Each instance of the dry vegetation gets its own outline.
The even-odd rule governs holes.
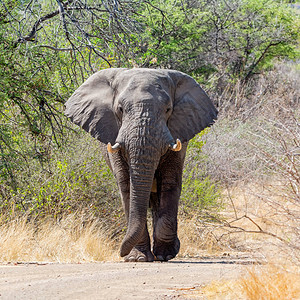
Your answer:
[[[299,285],[300,275],[293,270],[284,269],[273,265],[269,265],[264,267],[255,267],[249,268],[244,276],[236,280],[213,282],[208,285],[203,287],[199,290],[194,291],[193,293],[188,295],[189,299],[236,299],[247,299],[251,300],[266,299],[270,300],[287,299],[298,299],[300,296],[300,287]]]
[[[204,147],[208,172],[224,186],[223,192],[224,200],[230,209],[224,209],[222,227],[227,230],[227,235],[236,236],[236,233],[251,233],[264,235],[262,239],[274,238],[293,249],[299,251],[299,220],[300,196],[299,192],[300,184],[300,134],[299,119],[300,115],[299,106],[299,70],[294,66],[280,65],[266,76],[260,76],[254,91],[250,94],[245,89],[239,92],[239,100],[237,104],[241,109],[233,115],[232,110],[223,115],[211,132]],[[233,99],[237,99],[236,92]]]
[[[56,222],[52,219],[44,220],[38,223],[30,222],[24,217],[6,223],[0,227],[0,262],[12,262],[16,263],[21,262],[71,262],[76,263],[83,262],[104,261],[109,261],[118,259],[116,248],[116,243],[110,239],[108,234],[103,225],[96,220],[84,220],[74,214],[71,214]]]

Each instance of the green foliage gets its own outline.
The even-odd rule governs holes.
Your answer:
[[[90,214],[95,214],[101,217],[108,217],[112,221],[121,215],[121,207],[114,178],[105,162],[100,158],[98,141],[94,141],[83,133],[81,138],[79,134],[74,132],[73,136],[74,142],[72,146],[58,149],[42,166],[35,160],[30,160],[26,166],[21,170],[14,172],[14,178],[18,182],[18,186],[15,190],[2,183],[2,194],[0,194],[0,208],[2,212],[9,211],[12,213],[26,213],[31,217],[51,215],[55,217],[60,217],[66,213],[73,213],[79,211],[85,211]]]
[[[62,118],[62,105],[61,100],[56,92],[56,88],[49,82],[47,77],[51,71],[46,65],[48,61],[39,62],[39,68],[36,68],[37,59],[30,62],[25,58],[25,65],[21,62],[22,53],[17,48],[9,53],[4,51],[11,46],[10,41],[0,36],[2,40],[0,47],[0,52],[4,54],[0,57],[0,84],[1,88],[0,93],[0,149],[2,164],[6,165],[5,170],[2,169],[2,175],[8,178],[8,172],[11,178],[15,175],[12,173],[23,168],[21,166],[31,159],[46,160],[50,152],[63,143],[64,127],[65,122]]]
[[[2,1],[0,7],[0,20],[2,24],[0,30],[0,139],[0,184],[11,188],[16,191],[22,186],[22,182],[17,180],[18,174],[23,172],[31,164],[31,160],[37,161],[41,166],[50,159],[52,154],[67,141],[65,137],[67,133],[66,124],[67,120],[62,115],[64,98],[68,96],[75,86],[73,81],[62,80],[68,73],[67,64],[70,60],[64,53],[56,55],[53,51],[44,49],[40,51],[36,44],[29,48],[24,42],[17,46],[18,37],[12,26],[15,22],[11,21],[21,17],[20,1]],[[25,30],[33,24],[29,22],[21,30]]]
[[[146,49],[140,57],[140,63],[149,66],[157,66],[176,69],[186,72],[195,76],[204,83],[213,75],[218,78],[222,76],[222,81],[236,78],[247,80],[257,72],[269,67],[275,58],[292,58],[299,57],[296,48],[299,37],[299,17],[288,5],[280,1],[262,0],[256,0],[246,1],[242,0],[226,1],[221,0],[192,2],[186,1],[179,2],[170,0],[165,2],[157,1],[149,1],[145,29],[143,45],[147,45]],[[160,10],[152,9],[159,6]]]
[[[200,215],[208,211],[212,215],[218,212],[222,208],[220,195],[220,191],[216,183],[215,183],[206,175],[207,173],[203,168],[205,158],[202,153],[202,148],[204,144],[202,137],[210,130],[206,129],[192,139],[189,144],[187,154],[186,162],[183,175],[183,180],[181,200],[181,208],[184,213]]]
[[[117,195],[115,182],[107,166],[100,158],[99,151],[78,153],[80,146],[87,148],[85,143],[63,115],[63,104],[70,95],[94,69],[100,69],[108,66],[102,57],[91,53],[91,47],[84,43],[83,35],[78,28],[71,33],[80,45],[70,45],[70,40],[61,26],[59,14],[40,23],[35,34],[30,36],[36,22],[41,16],[45,17],[57,9],[57,1],[5,1],[0,2],[0,133],[0,212],[24,213],[34,216],[44,216],[48,214],[56,216],[82,209],[101,216],[109,215],[111,221],[120,215],[120,202]],[[108,18],[94,22],[93,31],[104,23],[108,24]],[[92,40],[100,47],[106,42],[96,38]],[[74,144],[74,141],[81,141],[82,145]],[[109,50],[107,58],[112,55]],[[74,52],[69,51],[73,46]]]

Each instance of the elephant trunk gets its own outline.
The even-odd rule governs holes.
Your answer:
[[[128,219],[128,226],[126,234],[124,239],[122,243],[120,253],[121,257],[128,255],[131,250],[140,240],[144,232],[147,219],[147,211],[149,204],[149,199],[153,180],[154,176],[154,168],[150,169],[146,169],[142,167],[131,167],[130,197],[130,201]]]
[[[128,153],[130,177],[130,198],[128,218],[127,222],[128,226],[126,234],[121,246],[120,254],[122,257],[128,255],[132,248],[137,244],[138,244],[144,232],[147,220],[147,210],[149,206],[149,202],[152,185],[156,168],[157,168],[161,154],[161,149],[165,147],[165,143],[160,140],[152,131],[153,127],[138,126],[138,127],[131,131],[131,135],[126,137],[124,144],[127,152]]]

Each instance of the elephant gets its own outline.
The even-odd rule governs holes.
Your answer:
[[[178,207],[182,184],[182,175],[184,162],[188,141],[204,129],[212,125],[217,117],[217,110],[208,96],[196,81],[188,75],[177,70],[137,68],[130,69],[122,68],[111,68],[98,71],[87,79],[73,94],[65,104],[65,115],[70,118],[73,123],[80,126],[94,137],[100,141],[100,150],[113,173],[118,185],[127,223],[127,230],[120,248],[120,255],[127,261],[141,262],[166,261],[174,258],[179,253],[180,243],[177,233],[177,221]],[[151,244],[147,226],[147,213],[149,206],[152,212],[153,240]]]

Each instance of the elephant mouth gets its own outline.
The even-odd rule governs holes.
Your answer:
[[[182,144],[180,140],[181,139],[176,139],[176,143],[173,143],[175,142],[169,144],[169,149],[176,152],[180,151],[182,148]],[[107,145],[107,151],[110,153],[114,153],[118,152],[121,148],[121,144],[120,143],[116,143],[112,146],[110,142]]]

